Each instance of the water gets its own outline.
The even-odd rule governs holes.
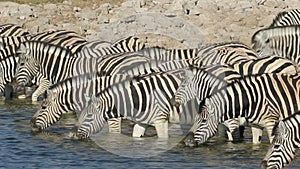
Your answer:
[[[202,146],[197,148],[193,148],[185,147],[179,144],[169,150],[155,156],[140,158],[130,158],[117,155],[104,149],[113,150],[120,153],[126,154],[142,152],[144,147],[153,147],[153,144],[159,144],[159,141],[155,142],[156,137],[150,138],[134,139],[130,137],[122,135],[104,134],[97,141],[98,145],[92,140],[85,141],[73,140],[68,137],[69,132],[76,121],[76,116],[69,115],[64,118],[45,132],[33,133],[30,128],[29,122],[31,117],[40,105],[32,104],[31,101],[27,100],[9,100],[4,103],[0,104],[0,121],[1,125],[0,132],[0,138],[1,142],[0,147],[0,168],[98,168],[194,168],[204,168],[225,169],[242,168],[246,169],[259,168],[259,165],[267,150],[269,144],[265,143],[258,145],[251,144],[251,139],[246,137],[245,142],[235,143],[226,142],[224,139],[214,139]],[[297,159],[293,164],[286,168],[300,168],[300,162]],[[98,147],[99,141],[103,144]],[[296,159],[300,156],[297,154]]]

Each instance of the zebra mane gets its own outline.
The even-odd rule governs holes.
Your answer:
[[[67,89],[73,88],[77,88],[81,87],[85,84],[86,84],[95,80],[99,80],[110,79],[108,78],[115,80],[116,83],[123,81],[130,78],[131,76],[124,74],[119,74],[108,76],[103,76],[97,73],[98,72],[94,72],[92,73],[88,73],[72,77],[70,77],[66,79],[54,84],[49,87],[49,90],[66,90],[62,88],[69,88]]]
[[[268,27],[275,27],[273,26],[277,23],[275,22],[279,22],[281,19],[282,21],[282,19],[285,15],[289,13],[290,12],[284,11],[279,13],[278,13],[276,17],[274,18],[272,24]]]
[[[85,43],[87,43],[86,39],[81,36],[75,32],[74,31],[64,30],[51,30],[49,31],[43,32],[30,37],[31,38],[27,41],[35,42],[34,41],[47,43],[50,44],[54,45],[59,46],[62,48],[68,49],[72,50],[71,49],[76,46],[77,47],[75,52],[79,51],[84,47]],[[66,41],[73,38],[77,38],[71,42],[73,43],[70,43],[62,44]]]
[[[276,24],[280,23],[280,20],[281,22],[284,18],[289,19],[288,17],[289,15],[287,14],[290,14],[294,16],[296,15],[297,16],[294,12],[299,13],[300,11],[299,9],[292,9],[288,11],[284,11],[277,14],[275,18],[274,17],[272,24],[268,27],[272,27],[276,26]]]
[[[276,35],[287,35],[295,32],[300,33],[300,25],[290,25],[288,26],[280,26],[265,28],[261,29],[254,33],[254,35],[252,37],[252,43],[253,43],[255,36],[256,36],[261,33],[263,32],[272,31],[272,32],[276,31]]]
[[[235,46],[231,46],[229,47],[242,46],[248,47],[247,45],[241,42],[237,41],[231,41],[229,42],[224,42],[214,43],[203,45],[199,48],[199,51],[205,50],[209,50],[213,49],[217,47],[222,47],[222,46],[226,47],[226,45],[233,45]],[[250,47],[249,48],[250,50]]]

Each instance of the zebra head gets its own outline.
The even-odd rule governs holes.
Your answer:
[[[17,52],[19,55],[19,60],[17,66],[16,75],[17,84],[23,86],[29,83],[37,73],[39,69],[39,66],[36,61],[31,55],[31,51],[28,46],[27,48],[27,43],[23,44],[22,43]]]
[[[196,115],[194,123],[190,130],[190,134],[189,134],[187,139],[184,140],[185,144],[190,146],[193,145],[195,146],[203,143],[213,136],[214,136],[217,130],[218,122],[215,115],[214,111],[215,111],[209,99],[204,99],[200,104],[200,108],[198,114]],[[193,138],[191,138],[191,137],[193,133]]]
[[[49,90],[48,89],[46,98],[43,101],[40,108],[34,115],[31,120],[31,126],[33,130],[43,130],[56,122],[61,118],[61,114],[68,109],[67,106],[59,101],[60,97],[58,92]]]
[[[196,91],[195,84],[193,80],[193,76],[189,76],[182,82],[175,93],[175,96],[172,98],[171,103],[174,106],[179,107],[180,105],[184,105],[186,103],[190,100],[196,97],[197,92]]]
[[[252,47],[259,55],[260,56],[270,56],[275,55],[274,50],[273,51],[272,46],[271,39],[268,34],[265,30],[258,30],[252,37]]]
[[[91,97],[86,99],[87,101],[88,106],[82,111],[78,118],[80,126],[78,127],[77,132],[76,134],[79,139],[85,139],[89,137],[89,136],[98,132],[101,131],[102,127],[106,121],[104,118],[104,115],[102,114],[101,113],[104,107],[102,102],[101,99],[95,96],[91,96]]]
[[[287,128],[283,121],[281,121],[274,127],[273,131],[274,139],[273,138],[272,144],[267,153],[261,164],[261,168],[264,169],[278,169],[282,168],[287,164],[293,160],[295,155],[295,149],[292,141],[290,132]]]

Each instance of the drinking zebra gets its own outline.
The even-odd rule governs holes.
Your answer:
[[[294,159],[295,155],[295,151],[300,148],[300,141],[299,143],[300,137],[299,138],[300,134],[299,128],[300,124],[300,113],[298,112],[278,122],[275,126],[272,134],[274,137],[272,144],[267,153],[264,159],[261,164],[261,168],[264,169],[271,169],[275,168],[278,169],[282,168],[288,164]]]
[[[209,138],[213,136],[216,130],[215,126],[219,123],[232,118],[245,117],[248,123],[262,128],[263,127],[267,129],[270,142],[272,142],[272,137],[271,132],[274,126],[275,122],[296,112],[299,108],[298,106],[300,101],[299,94],[299,74],[290,75],[271,73],[273,74],[268,74],[249,76],[232,83],[227,87],[225,87],[212,95],[206,98],[201,102],[200,111],[198,114],[191,132],[186,141],[191,141],[191,144],[199,143],[203,143]],[[195,139],[191,139],[190,137],[195,137]]]
[[[108,119],[121,117],[126,118],[138,123],[150,125],[154,125],[159,138],[168,138],[168,118],[171,111],[174,111],[174,108],[169,101],[173,96],[178,86],[186,75],[186,70],[175,70],[177,71],[158,72],[147,75],[136,76],[131,79],[109,87],[97,93],[95,97],[89,101],[88,107],[83,110],[79,118],[80,125],[77,131],[77,136],[82,139],[87,138],[91,135],[99,132]]]

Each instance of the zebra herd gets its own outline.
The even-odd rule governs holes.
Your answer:
[[[300,63],[300,10],[296,9],[282,12],[277,15],[270,27],[259,30],[252,36],[252,48],[240,42],[227,42],[204,45],[198,48],[176,49],[168,49],[160,47],[146,47],[144,41],[135,36],[126,37],[115,42],[99,41],[89,41],[75,32],[64,30],[52,30],[33,35],[21,27],[13,24],[0,25],[0,92],[5,92],[9,84],[17,85],[20,90],[29,85],[37,85],[36,89],[31,96],[32,101],[38,101],[41,95],[45,94],[40,107],[31,119],[31,126],[33,130],[44,130],[60,120],[63,114],[74,111],[77,115],[79,124],[76,128],[74,136],[80,139],[86,139],[97,133],[108,123],[110,132],[120,133],[122,119],[127,119],[134,122],[132,137],[143,137],[148,125],[154,125],[158,138],[169,138],[168,128],[169,124],[193,124],[188,134],[184,139],[184,143],[189,146],[196,146],[205,142],[216,134],[218,124],[223,123],[227,128],[228,140],[233,141],[232,133],[240,126],[248,125],[252,128],[253,143],[260,143],[263,129],[266,129],[271,146],[261,165],[262,168],[282,168],[293,160],[295,153],[295,149],[300,147],[300,76],[298,67]]]

